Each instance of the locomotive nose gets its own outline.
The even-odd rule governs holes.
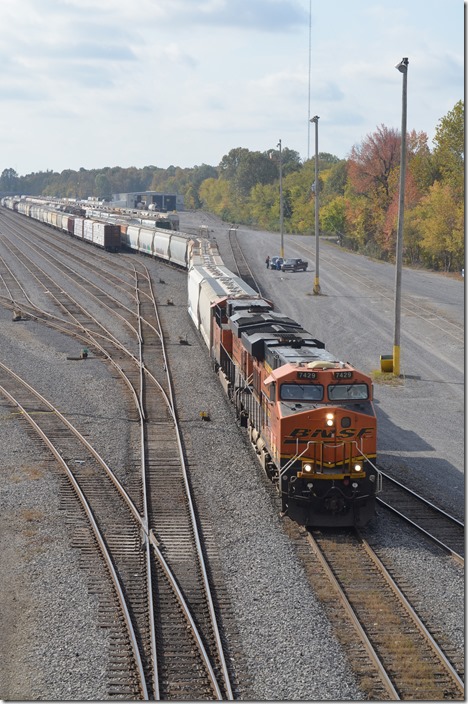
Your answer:
[[[325,505],[328,510],[333,513],[337,513],[342,512],[345,508],[346,504],[345,503],[344,497],[337,494],[328,497],[325,501]]]

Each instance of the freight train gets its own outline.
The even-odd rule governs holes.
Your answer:
[[[275,310],[272,304],[225,267],[216,246],[210,240],[181,233],[120,224],[121,246],[164,260],[188,270],[188,313],[209,351],[213,365],[222,385],[235,408],[240,424],[246,428],[253,448],[267,475],[276,485],[281,501],[281,512],[299,524],[310,527],[340,527],[363,526],[375,516],[376,495],[382,489],[382,478],[376,466],[377,428],[371,378],[348,363],[339,360],[297,322]],[[16,203],[16,210],[80,237],[66,220],[53,220],[50,215]],[[13,208],[12,198],[1,201],[5,207]]]

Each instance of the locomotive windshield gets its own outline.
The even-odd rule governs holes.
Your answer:
[[[323,400],[323,386],[318,384],[312,384],[304,385],[293,383],[283,383],[280,388],[280,396],[281,400],[290,401],[319,401]]]
[[[328,385],[328,397],[330,401],[347,400],[363,400],[368,399],[368,388],[367,384],[341,384],[337,385]]]

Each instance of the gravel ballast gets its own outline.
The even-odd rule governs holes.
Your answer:
[[[185,274],[145,259],[156,283],[163,278],[160,312],[168,338],[168,350],[195,497],[208,516],[248,671],[248,682],[242,689],[243,700],[359,700],[364,697],[318,599],[310,589],[307,578],[280,519],[278,502],[254,455],[211,366],[208,352],[188,319]],[[3,555],[0,585],[1,631],[9,634],[0,669],[0,696],[7,700],[106,700],[107,634],[97,626],[97,601],[88,593],[85,574],[79,568],[77,551],[70,548],[63,512],[59,510],[60,481],[57,468],[37,441],[3,401],[0,424],[0,439],[3,452],[1,491],[0,538]],[[12,323],[11,312],[0,307],[0,359],[44,393],[73,423],[89,432],[89,439],[111,467],[123,470],[131,462],[132,428],[122,389],[105,363],[97,358],[71,363],[66,356],[77,356],[81,344],[34,321]],[[423,603],[453,639],[454,647],[463,647],[463,572],[447,556],[402,532],[396,546],[393,522],[379,519],[369,531],[373,541],[418,590]],[[203,422],[199,412],[208,410],[211,421]],[[163,305],[170,298],[175,305]]]

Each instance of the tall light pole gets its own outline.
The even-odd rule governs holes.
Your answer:
[[[393,372],[394,376],[400,376],[400,338],[401,316],[401,278],[403,246],[403,232],[404,210],[406,165],[406,145],[407,123],[407,88],[408,58],[403,58],[401,62],[395,66],[403,75],[402,96],[401,148],[400,175],[398,221],[396,247],[395,299],[394,304],[394,332],[393,355]]]
[[[308,79],[308,130],[307,153],[307,160],[309,160],[310,154],[310,109],[311,87],[311,41],[312,19],[312,0],[309,0],[309,56]]]
[[[315,116],[309,121],[315,123],[315,254],[316,260],[313,293],[317,295],[321,293],[319,279],[319,192],[318,169],[318,124],[319,116]]]
[[[284,216],[283,195],[282,172],[282,149],[281,138],[278,143],[279,153],[279,182],[280,204],[280,257],[284,259]]]

